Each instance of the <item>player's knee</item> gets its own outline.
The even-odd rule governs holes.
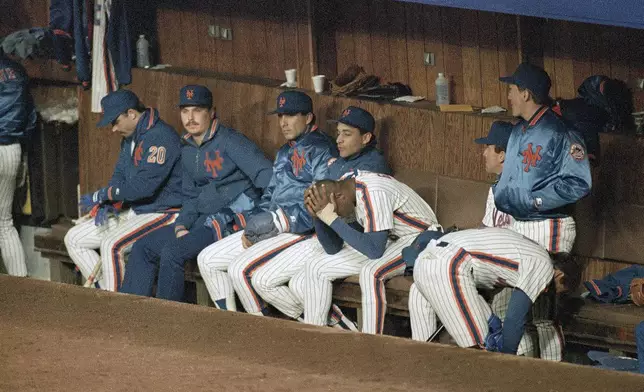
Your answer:
[[[319,279],[327,279],[326,268],[325,263],[321,262],[313,262],[311,263],[307,263],[305,269],[306,267],[306,275],[312,278]]]
[[[246,273],[246,268],[248,264],[245,259],[239,259],[234,261],[229,265],[228,270],[228,275],[232,281],[240,281],[244,280]]]
[[[160,255],[160,263],[164,265],[171,266],[183,266],[185,261],[181,254],[181,250],[176,241],[168,244],[162,248]]]
[[[291,291],[294,295],[300,299],[303,299],[304,295],[304,281],[302,276],[297,275],[291,279],[288,284],[288,286]]]
[[[261,294],[262,293],[268,291],[272,288],[269,283],[268,279],[267,279],[265,274],[260,271],[258,273],[254,274],[251,278],[251,283],[253,287],[257,291]]]
[[[205,271],[209,268],[208,264],[209,264],[210,257],[209,252],[208,252],[204,250],[199,253],[197,257],[197,263],[198,267],[201,271]]]

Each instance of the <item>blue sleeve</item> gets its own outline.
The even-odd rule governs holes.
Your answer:
[[[277,210],[286,216],[283,217],[289,222],[289,226],[287,232],[296,233],[304,233],[311,230],[313,226],[312,218],[304,205],[304,196],[303,198],[304,188],[296,202],[288,206],[275,206],[272,210]],[[316,147],[314,151],[316,155],[312,157],[310,165],[308,165],[313,182],[329,178],[328,169],[328,161],[333,157],[332,150]]]
[[[538,189],[532,192],[533,199],[538,201],[537,205],[539,210],[547,211],[571,204],[576,202],[585,196],[590,192],[592,181],[589,162],[583,143],[579,140],[578,142],[572,141],[567,137],[561,137],[561,145],[555,146],[560,152],[562,161],[558,174],[554,179]],[[571,151],[577,147],[582,148],[583,157],[576,159]]]
[[[113,189],[109,192],[111,200],[120,201],[134,201],[152,198],[165,183],[175,165],[179,164],[180,154],[179,142],[173,140],[169,136],[163,135],[163,130],[151,131],[151,135],[143,139],[140,143],[143,143],[143,149],[140,160],[135,173],[131,178],[127,179],[119,186]]]
[[[129,151],[131,144],[132,143],[122,139],[121,148],[119,153],[119,157],[112,176],[107,186],[119,188],[125,183],[125,176],[126,166],[130,164],[131,160],[131,155]]]
[[[228,141],[227,146],[228,154],[243,173],[248,176],[256,188],[264,189],[267,188],[271,180],[273,172],[273,165],[265,156],[259,148],[251,141],[243,135],[239,133],[233,133]]]
[[[503,333],[502,331],[503,340],[501,352],[516,355],[520,341],[524,333],[527,315],[532,306],[532,301],[521,289],[514,289],[511,295],[505,319],[503,323]]]
[[[382,231],[363,233],[355,229],[338,217],[332,223],[330,227],[339,235],[339,237],[352,247],[368,257],[370,259],[378,259],[383,255],[386,248],[388,236],[388,231]]]
[[[332,255],[337,253],[343,248],[344,242],[340,237],[332,228],[328,226],[323,222],[318,219],[314,219],[314,227],[319,241],[326,253]]]
[[[197,188],[191,175],[188,170],[183,170],[182,187],[183,195],[187,198],[183,201],[181,210],[175,222],[175,229],[181,227],[189,229],[198,217],[199,215],[197,210],[198,192]]]

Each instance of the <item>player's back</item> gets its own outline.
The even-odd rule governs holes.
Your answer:
[[[438,242],[445,242],[462,248],[469,252],[478,252],[493,255],[498,257],[516,260],[526,257],[544,258],[549,259],[549,254],[545,249],[535,242],[520,234],[508,229],[491,227],[491,228],[474,229],[452,232],[441,237]]]
[[[357,203],[364,204],[365,208],[356,208],[357,219],[368,224],[368,219],[360,212],[372,209],[386,210],[393,213],[393,227],[390,234],[400,237],[411,234],[416,234],[428,229],[437,229],[438,223],[435,214],[429,205],[415,191],[405,184],[388,175],[376,173],[358,171],[355,178]]]

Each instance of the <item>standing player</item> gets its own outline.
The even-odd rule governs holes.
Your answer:
[[[495,204],[499,210],[511,214],[514,218],[509,228],[540,244],[552,254],[563,252],[569,253],[572,249],[576,233],[574,220],[570,215],[572,206],[589,192],[591,187],[591,176],[589,162],[581,135],[569,128],[548,106],[550,99],[548,95],[551,84],[549,76],[543,69],[523,62],[511,76],[499,78],[509,85],[508,97],[513,115],[522,119],[514,128],[508,143],[503,172],[494,189]],[[539,332],[540,357],[560,362],[563,355],[563,338],[560,327],[553,324],[555,308],[553,292],[540,297],[532,313]]]
[[[327,316],[332,305],[332,281],[359,273],[362,296],[363,333],[382,334],[386,307],[384,284],[386,280],[404,273],[406,265],[401,256],[402,249],[410,244],[421,231],[440,229],[434,213],[424,200],[409,187],[387,175],[358,171],[355,176],[338,181],[327,180],[315,185],[307,195],[306,202],[310,213],[316,217],[315,226],[319,243],[312,246],[305,256],[306,266],[292,278],[289,287],[304,306],[304,322],[322,326],[327,324]],[[357,230],[346,223],[344,219],[353,215],[364,228],[364,232]]]
[[[268,185],[272,172],[271,164],[257,146],[236,130],[226,127],[215,116],[211,91],[206,86],[188,85],[181,89],[179,102],[181,117],[186,133],[183,138],[186,144],[182,149],[183,188],[186,199],[174,225],[161,228],[136,242],[129,257],[122,292],[147,296],[152,295],[154,281],[158,273],[157,298],[179,301],[183,300],[185,274],[184,263],[195,258],[205,247],[219,240],[234,230],[232,226],[234,214],[253,208],[261,195],[261,190]]]
[[[338,180],[346,173],[361,170],[378,173],[389,174],[390,170],[383,155],[376,148],[376,141],[374,133],[375,121],[370,113],[360,108],[348,106],[337,121],[337,144],[339,152],[339,158],[330,160],[329,169],[329,179]],[[302,314],[303,310],[302,303],[294,296],[286,285],[293,276],[302,269],[308,258],[303,256],[312,244],[318,241],[313,238],[293,246],[283,252],[258,270],[252,277],[252,286],[260,295],[263,299],[291,318],[298,319]],[[353,325],[346,320],[341,320],[340,312],[334,312],[332,322],[349,328]],[[358,224],[354,223],[359,231],[363,230]]]
[[[219,309],[236,310],[235,290],[247,312],[256,315],[263,314],[265,307],[251,285],[251,278],[255,271],[285,249],[309,238],[312,230],[312,219],[307,212],[303,202],[305,190],[314,182],[328,177],[328,163],[335,155],[335,147],[332,140],[318,130],[315,124],[311,98],[302,92],[286,90],[277,97],[277,108],[269,114],[278,114],[282,133],[288,141],[278,152],[273,167],[273,175],[262,197],[259,208],[249,214],[238,214],[237,221],[245,230],[207,247],[198,255],[198,265],[212,299]]]
[[[414,269],[414,284],[421,296],[410,302],[410,315],[415,332],[414,339],[425,341],[435,332],[437,326],[436,317],[441,320],[444,326],[460,347],[486,348],[506,353],[515,354],[524,331],[527,315],[534,301],[555,279],[557,292],[566,291],[576,283],[567,273],[554,269],[548,252],[541,246],[513,231],[499,228],[487,228],[460,231],[447,234],[431,242],[419,256]],[[513,288],[511,299],[502,329],[492,323],[495,318],[485,299],[478,293],[477,288],[491,289],[504,286]]]
[[[0,48],[0,249],[7,272],[14,276],[27,276],[27,269],[25,255],[18,233],[13,225],[12,214],[13,199],[22,153],[21,143],[25,142],[35,127],[37,117],[32,97],[29,91],[27,74],[22,66],[6,57]]]
[[[589,163],[581,135],[566,126],[563,122],[547,105],[549,101],[550,78],[543,69],[523,62],[511,76],[499,79],[509,84],[508,98],[513,115],[522,119],[513,129],[508,144],[503,172],[494,189],[495,204],[499,210],[511,214],[515,219],[510,228],[543,245],[550,253],[571,252],[575,236],[575,223],[570,214],[570,207],[589,192],[591,187],[591,177]]]
[[[72,228],[65,236],[65,242],[69,255],[86,278],[90,275],[97,263],[102,262],[102,277],[99,281],[101,288],[111,291],[117,291],[121,285],[124,269],[124,254],[129,251],[136,240],[153,231],[172,223],[176,215],[176,208],[181,206],[180,138],[172,127],[161,120],[156,109],[145,109],[135,94],[127,90],[118,90],[107,95],[101,102],[104,114],[97,126],[102,127],[111,124],[112,130],[122,137],[120,153],[113,175],[108,185],[91,194],[82,196],[80,202],[82,208],[96,210],[95,221],[87,221]],[[118,219],[108,217],[113,213],[117,214],[121,203],[129,211],[120,213]],[[96,252],[99,247],[101,256]]]

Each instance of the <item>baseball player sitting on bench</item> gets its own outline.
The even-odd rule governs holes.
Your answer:
[[[523,62],[511,76],[499,78],[509,85],[508,97],[513,115],[522,119],[513,128],[508,144],[502,173],[493,190],[496,208],[513,216],[509,228],[540,244],[552,254],[563,252],[569,253],[572,249],[576,233],[574,219],[570,216],[572,205],[589,193],[592,183],[589,163],[582,136],[567,126],[549,107],[550,99],[548,95],[551,84],[549,76],[543,69]],[[557,361],[562,360],[564,343],[560,327],[553,322],[554,307],[552,291],[539,298],[533,310],[533,318],[539,334],[540,358]]]
[[[332,281],[359,273],[362,296],[362,333],[381,334],[383,329],[386,305],[384,284],[386,280],[404,273],[405,263],[401,256],[402,249],[410,244],[420,232],[428,229],[440,230],[434,213],[427,203],[409,187],[388,175],[357,171],[354,175],[339,181],[326,180],[316,184],[306,196],[306,202],[309,212],[318,219],[314,220],[319,242],[306,255],[306,266],[291,279],[289,286],[300,302],[304,304],[304,319],[306,323],[323,326],[327,324],[327,316],[332,305]],[[357,222],[364,228],[363,232],[352,227],[343,220],[354,215]]]
[[[183,301],[185,275],[184,266],[186,262],[197,257],[201,250],[237,230],[234,226],[234,214],[253,208],[270,180],[273,167],[256,145],[236,130],[226,127],[215,116],[212,93],[206,86],[189,85],[181,88],[179,100],[181,119],[186,132],[183,138],[185,144],[182,150],[183,179],[182,184],[185,197],[182,208],[173,226],[166,226],[146,236],[135,243],[130,255],[121,292],[151,296],[155,279],[158,275],[156,298]]]
[[[149,233],[172,223],[176,216],[176,212],[182,201],[180,160],[181,152],[181,141],[175,130],[159,118],[158,110],[145,108],[133,92],[126,90],[117,90],[102,98],[103,118],[96,126],[103,127],[111,124],[112,130],[122,137],[120,153],[113,175],[107,186],[81,197],[79,203],[83,211],[91,210],[95,218],[75,226],[65,235],[65,243],[69,254],[85,278],[89,277],[97,263],[102,262],[102,276],[99,280],[100,287],[114,292],[120,288],[124,270],[124,254],[129,251],[136,240]],[[121,211],[121,203],[129,211]],[[95,251],[100,248],[101,256]]]
[[[549,253],[538,244],[513,231],[500,228],[484,228],[453,232],[442,236],[439,232],[418,256],[414,268],[414,283],[411,290],[421,294],[410,298],[410,316],[416,340],[427,341],[436,331],[438,318],[460,347],[472,347],[515,354],[524,331],[527,315],[537,297],[546,289],[561,293],[568,291],[579,283],[579,269],[573,263],[565,262],[554,266]],[[483,297],[478,293],[477,288],[494,289],[501,287],[513,287],[512,293],[506,316],[502,324]]]
[[[390,170],[383,155],[376,148],[377,142],[374,134],[375,120],[369,112],[357,107],[349,106],[342,113],[339,119],[328,121],[337,123],[337,143],[339,154],[337,159],[333,158],[329,163],[329,179],[338,180],[346,173],[355,170],[362,170],[379,173],[389,174]],[[290,247],[278,255],[270,262],[258,269],[252,278],[252,286],[264,300],[291,318],[299,319],[303,312],[303,305],[291,292],[287,285],[291,278],[303,268],[304,264],[311,260],[306,254],[312,243],[318,243],[317,239],[313,238]],[[342,328],[355,329],[353,323],[347,319],[342,319],[342,314],[335,306],[328,324]],[[363,231],[355,221],[353,224]]]
[[[236,216],[236,223],[245,229],[209,246],[200,253],[197,259],[200,271],[210,295],[218,309],[236,310],[235,290],[247,313],[258,315],[264,314],[266,307],[251,285],[251,277],[257,269],[269,262],[278,254],[288,248],[311,237],[312,227],[312,217],[308,214],[304,205],[304,191],[314,182],[328,177],[328,161],[336,155],[336,149],[332,140],[316,128],[311,98],[302,92],[286,91],[277,96],[277,108],[269,114],[278,114],[281,130],[288,142],[279,149],[273,167],[273,175],[257,209]]]

